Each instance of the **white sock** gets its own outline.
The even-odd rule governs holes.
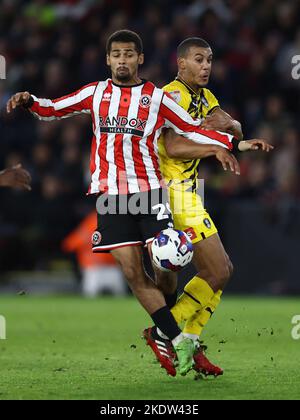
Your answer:
[[[172,343],[175,348],[179,343],[185,339],[185,335],[184,337],[183,333],[181,333],[176,337],[172,340]]]
[[[186,339],[187,338],[192,339],[194,342],[195,343],[199,340],[199,336],[195,334],[185,333],[183,333]]]
[[[157,328],[157,333],[161,338],[169,340],[169,339],[157,326],[156,330]]]

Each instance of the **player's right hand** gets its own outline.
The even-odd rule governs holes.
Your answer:
[[[29,101],[31,97],[30,93],[26,91],[27,92],[19,92],[14,95],[8,100],[6,108],[8,113],[9,113],[14,109],[19,106],[21,106],[26,105]]]
[[[5,187],[9,187],[26,190],[30,191],[31,189],[31,177],[28,171],[27,172],[24,168],[23,169],[21,164],[17,164],[19,165],[14,166],[11,168],[6,169],[0,172],[0,186]]]
[[[274,149],[274,146],[261,139],[252,139],[250,140],[240,141],[238,147],[240,151],[254,151],[261,150],[268,153]]]
[[[240,167],[239,163],[234,155],[232,154],[227,150],[222,148],[220,148],[215,155],[216,159],[220,161],[223,167],[224,171],[227,171],[228,168],[237,175],[240,175]]]

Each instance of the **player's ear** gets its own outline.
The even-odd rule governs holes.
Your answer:
[[[144,63],[144,54],[140,54],[138,58],[138,64],[141,65]]]
[[[109,54],[107,54],[106,57],[106,62],[109,67],[111,65],[110,60]]]
[[[178,69],[181,70],[185,70],[186,68],[185,58],[181,57],[180,56],[177,60]]]

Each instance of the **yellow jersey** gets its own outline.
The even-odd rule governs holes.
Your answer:
[[[198,94],[182,80],[180,78],[176,78],[175,80],[163,87],[164,91],[169,92],[173,99],[195,119],[204,119],[214,108],[219,107],[218,101],[209,89],[203,88]],[[183,181],[189,179],[194,182],[198,175],[198,167],[200,159],[183,160],[179,159],[169,158],[166,152],[162,134],[158,143],[158,149],[160,161],[160,167],[163,177],[168,185],[173,180]]]

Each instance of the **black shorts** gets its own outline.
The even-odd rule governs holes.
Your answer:
[[[98,225],[97,230],[93,233],[92,242],[93,252],[107,252],[122,247],[128,246],[145,245],[152,241],[156,234],[162,230],[173,227],[173,221],[168,199],[168,191],[161,188],[145,192],[126,195],[111,195],[103,194],[98,197],[97,203]]]

